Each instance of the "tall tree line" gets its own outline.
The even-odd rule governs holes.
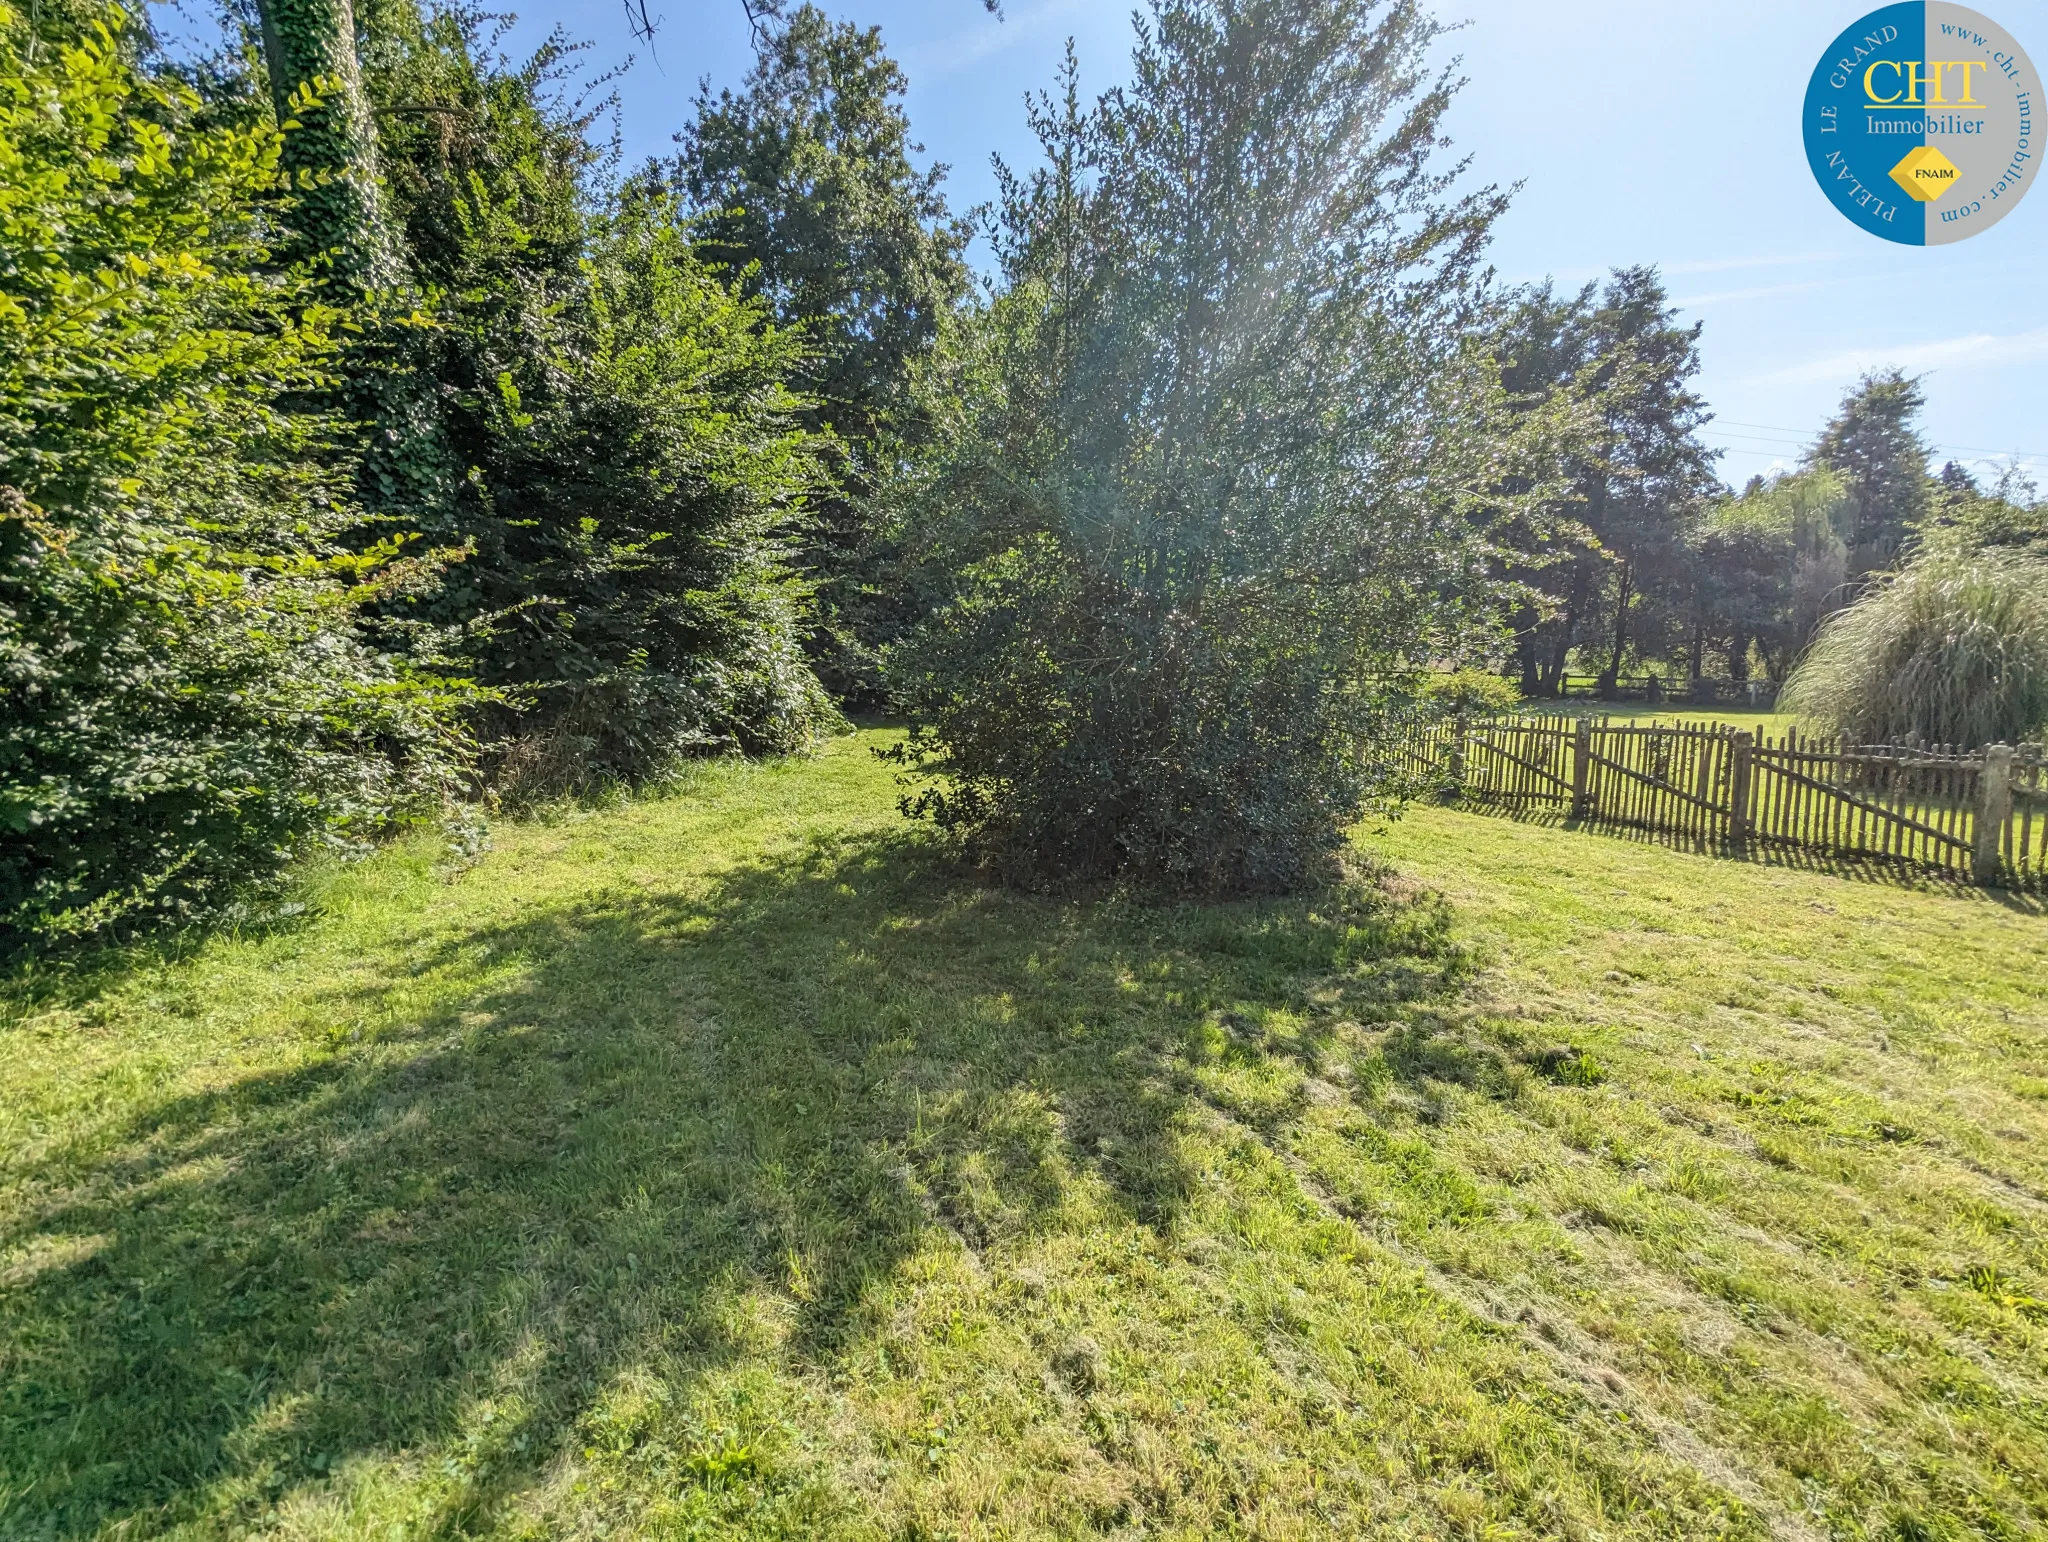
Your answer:
[[[1603,429],[1552,512],[1564,538],[1509,542],[1500,569],[1519,589],[1505,669],[1528,697],[1556,696],[1568,671],[1593,677],[1596,691],[1612,692],[1625,668],[1661,670],[1676,688],[1712,676],[1742,684],[1757,676],[1781,684],[1827,620],[1933,542],[1966,535],[1971,542],[2027,548],[2043,529],[2038,497],[2012,470],[1988,490],[1954,462],[1930,476],[1928,447],[1917,425],[1926,400],[1919,382],[1895,370],[1872,372],[1852,388],[1796,466],[1728,493],[1701,433],[1711,419],[1691,382],[1698,372],[1700,324],[1681,325],[1653,269],[1621,269],[1608,280],[1567,294],[1546,283],[1503,297],[1491,334],[1507,390],[1525,404],[1588,385],[1598,393]]]
[[[1582,380],[1599,390],[1602,430],[1576,469],[1561,510],[1577,529],[1575,542],[1539,542],[1524,561],[1507,560],[1506,571],[1529,591],[1514,623],[1513,664],[1523,691],[1530,696],[1555,694],[1574,657],[1592,660],[1603,685],[1610,688],[1631,655],[1655,646],[1661,605],[1683,568],[1687,532],[1717,485],[1712,456],[1697,436],[1708,415],[1691,382],[1699,367],[1699,325],[1681,326],[1654,269],[1617,269],[1609,282],[1562,296],[1546,283],[1510,302],[1494,336],[1507,390],[1521,397],[1540,397]]]

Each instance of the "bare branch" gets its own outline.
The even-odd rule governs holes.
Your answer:
[[[651,16],[648,9],[648,0],[623,0],[630,30],[636,41],[651,44],[663,19]]]

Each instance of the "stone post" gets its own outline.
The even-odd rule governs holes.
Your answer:
[[[2013,770],[2015,751],[2010,745],[1996,744],[1985,750],[1979,778],[1972,870],[1973,880],[1980,885],[1995,886],[2001,877],[2003,835],[2013,813]]]

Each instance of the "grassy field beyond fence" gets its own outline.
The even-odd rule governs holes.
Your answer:
[[[1704,727],[1723,724],[1762,735],[1780,735],[1799,726],[1797,717],[1771,709],[1753,710],[1736,706],[1702,707],[1696,708],[1683,705],[1543,699],[1523,702],[1520,712],[1528,717],[1587,717],[1599,721],[1672,724]]]
[[[1359,838],[1384,880],[1314,897],[1186,907],[991,892],[902,824],[868,733],[804,762],[700,767],[668,797],[504,827],[472,867],[420,842],[328,880],[295,926],[77,977],[11,981],[0,1004],[0,1537],[555,1538],[2048,1537],[2048,924],[2030,900],[1952,888],[1862,884],[1431,807]]]
[[[1732,722],[1685,723],[1517,713],[1489,717],[1421,718],[1411,723],[1398,745],[1399,762],[1423,787],[1470,804],[1567,819],[1584,829],[1630,827],[1703,849],[1933,873],[1995,887],[2048,889],[2048,769],[2040,746],[1860,745],[1791,730],[1775,736]]]

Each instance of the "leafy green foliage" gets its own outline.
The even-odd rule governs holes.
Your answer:
[[[1895,369],[1868,374],[1844,399],[1837,415],[1823,431],[1808,459],[1811,464],[1832,469],[1843,477],[1848,503],[1848,574],[1853,578],[1889,566],[1900,554],[1912,529],[1929,517],[1933,499],[1926,467],[1929,452],[1913,421],[1926,403],[1918,381]]]
[[[1472,715],[1512,711],[1520,704],[1521,694],[1514,682],[1490,671],[1472,668],[1428,672],[1423,677],[1417,694],[1422,702],[1439,709]]]
[[[1917,533],[1927,544],[1959,544],[1965,548],[2021,551],[2048,558],[2048,507],[2016,461],[2005,464],[1991,489],[1983,490],[1968,472],[1951,460],[1940,475],[1934,512]]]
[[[1468,714],[1480,714],[1509,711],[1520,705],[1520,693],[1512,681],[1490,671],[1473,668],[1463,668],[1449,671],[1432,671],[1424,676],[1419,696],[1424,702],[1446,709]]]
[[[821,417],[849,444],[863,444],[902,410],[907,373],[933,345],[942,322],[969,288],[962,255],[971,232],[949,215],[942,189],[944,165],[918,170],[903,101],[908,79],[884,50],[879,29],[835,22],[811,4],[764,27],[757,62],[740,93],[700,91],[672,176],[698,223],[707,256],[727,264],[749,294],[763,296],[783,326],[804,325],[815,348],[796,379]]]
[[[452,585],[411,609],[463,632],[465,651],[481,678],[516,695],[490,726],[505,741],[500,767],[518,794],[649,772],[677,754],[717,749],[776,751],[799,746],[833,716],[802,654],[810,594],[792,568],[811,493],[822,484],[821,439],[799,421],[806,403],[784,386],[807,357],[800,332],[775,326],[765,300],[745,297],[700,258],[672,200],[637,187],[616,198],[602,192],[589,120],[554,95],[569,49],[557,38],[519,68],[489,58],[478,17],[388,1],[372,10],[365,86],[380,109],[395,204],[436,318],[419,366],[434,383],[443,434],[468,480],[454,495],[449,531],[476,549]]]
[[[402,555],[398,537],[347,543],[360,517],[345,501],[351,469],[330,443],[334,424],[286,405],[324,391],[344,315],[310,300],[303,279],[268,267],[262,207],[277,195],[280,147],[275,132],[200,126],[193,95],[141,75],[126,61],[113,14],[68,46],[27,57],[17,16],[0,9],[0,389],[0,945],[100,930],[141,913],[175,917],[214,909],[309,845],[355,841],[448,790],[461,769],[453,713],[468,697],[412,660],[401,635],[366,642],[357,619],[369,601],[430,586],[434,558]]]
[[[1928,551],[1877,584],[1858,602],[1831,617],[1788,683],[1782,706],[1862,742],[1924,741],[1973,747],[1998,742],[2015,743],[2048,728],[2048,561],[2018,553],[1941,549]]]
[[[1561,545],[1540,529],[1507,564],[1507,573],[1531,591],[1515,619],[1515,662],[1525,695],[1554,696],[1577,648],[1610,687],[1630,657],[1655,657],[1667,650],[1688,572],[1686,538],[1715,485],[1712,456],[1697,435],[1708,414],[1691,381],[1700,369],[1699,324],[1681,325],[1654,268],[1616,269],[1604,288],[1590,283],[1575,294],[1557,295],[1547,283],[1520,292],[1496,325],[1506,389],[1528,399],[1575,387],[1597,391],[1602,428],[1579,463],[1557,514],[1579,525],[1580,539]]]
[[[1134,879],[1202,892],[1289,886],[1320,872],[1363,803],[1385,786],[1374,746],[1396,682],[1431,660],[1460,653],[1492,603],[1482,531],[1518,454],[1493,376],[1467,326],[1477,259],[1499,200],[1491,191],[1456,199],[1431,161],[1449,89],[1424,84],[1433,26],[1404,6],[1382,11],[1354,0],[1160,0],[1140,32],[1133,84],[1083,111],[1070,63],[1062,98],[1035,104],[1045,165],[1003,185],[1004,292],[960,336],[934,389],[944,446],[919,468],[920,531],[960,578],[956,593],[896,653],[892,676],[916,730],[901,756],[923,788],[908,800],[1017,875]]]
[[[1739,497],[1717,503],[1693,532],[1691,558],[1693,588],[1690,647],[1694,675],[1704,674],[1704,656],[1710,648],[1723,654],[1730,679],[1747,680],[1753,648],[1772,679],[1781,681],[1822,620],[1840,605],[1844,590],[1852,513],[1842,478],[1822,467],[1763,482],[1760,478]]]
[[[444,603],[497,618],[472,646],[485,680],[525,690],[545,734],[568,733],[585,742],[577,759],[592,773],[637,776],[676,754],[705,750],[784,751],[800,747],[833,715],[801,651],[808,595],[788,561],[804,498],[819,478],[815,439],[793,422],[797,401],[781,384],[799,344],[701,264],[665,202],[627,201],[591,229],[574,286],[521,291],[508,283],[468,289],[448,303],[445,323],[476,380],[450,413],[451,437],[476,466],[465,503],[465,526],[480,550]],[[519,230],[508,211],[475,199],[479,256]]]
[[[876,495],[904,441],[918,442],[925,430],[909,381],[968,288],[966,223],[950,217],[941,188],[945,166],[919,170],[902,101],[908,80],[884,51],[879,30],[834,21],[806,4],[760,28],[757,62],[740,93],[701,91],[671,174],[701,233],[706,255],[726,265],[748,294],[763,297],[781,325],[802,327],[811,346],[793,381],[812,401],[805,420],[832,432],[836,493],[820,500],[804,556],[819,584],[820,611],[811,647],[829,687],[851,704],[872,709],[883,704],[876,649],[901,635],[915,615],[915,599],[901,579],[887,502]]]
[[[478,182],[493,203],[517,209],[518,237],[493,243],[489,256],[529,277],[544,273],[566,280],[576,274],[586,227],[587,190],[603,173],[607,158],[592,136],[599,123],[593,111],[574,105],[571,70],[581,49],[558,32],[522,62],[494,54],[497,32],[491,17],[462,7],[423,9],[412,0],[369,0],[355,7],[363,30],[361,75],[378,123],[378,153],[394,220],[418,284],[436,294],[489,281],[490,273],[478,262],[472,203]]]

